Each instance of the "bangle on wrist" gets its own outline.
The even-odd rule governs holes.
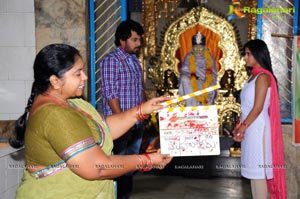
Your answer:
[[[241,120],[238,120],[235,125],[235,127],[239,127],[237,126],[241,125]]]
[[[149,116],[149,114],[143,114],[142,111],[142,104],[141,104],[137,107],[136,116],[137,120],[139,121],[147,119]]]
[[[139,122],[141,119],[139,113],[139,108],[140,104],[137,108],[136,114],[136,118]]]
[[[136,155],[139,160],[140,163],[141,164],[136,167],[140,170],[144,167],[144,163],[142,157],[140,155]]]
[[[244,121],[245,122],[243,122],[240,124],[246,127],[246,128],[250,125]]]
[[[149,155],[150,154],[143,154],[146,158],[147,160],[147,164],[146,162],[145,166],[140,170],[145,172],[147,171],[150,171],[152,169],[152,165],[153,165],[152,161]]]

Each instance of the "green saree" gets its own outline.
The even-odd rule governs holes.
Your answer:
[[[66,199],[70,198],[103,199],[115,199],[113,180],[87,180],[80,177],[74,173],[65,165],[65,161],[83,151],[97,145],[109,156],[112,150],[113,144],[112,138],[108,127],[103,119],[93,107],[87,102],[81,99],[73,99],[68,101],[73,108],[67,107],[63,107],[52,104],[48,104],[36,111],[28,121],[25,136],[25,157],[26,165],[46,165],[45,169],[31,173],[24,169],[24,175],[21,184],[17,191],[17,199],[38,199],[43,198],[47,199],[62,198]]]

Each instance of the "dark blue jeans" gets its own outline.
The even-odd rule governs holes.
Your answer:
[[[144,129],[144,127],[140,124],[141,125],[136,125],[131,129],[126,134],[114,141],[114,146],[113,150],[114,154],[121,155],[125,155],[138,154],[140,150],[141,146]],[[131,192],[132,192],[133,186],[133,178],[134,172],[131,172],[126,174],[115,179],[117,183],[117,199],[128,199]]]

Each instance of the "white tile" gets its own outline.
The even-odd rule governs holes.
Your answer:
[[[0,177],[1,181],[0,186],[0,193],[3,193],[5,191],[6,187],[6,175],[5,171],[6,173],[5,162],[5,157],[6,156],[0,158]],[[0,198],[2,198],[1,196]]]
[[[9,71],[7,71],[3,66],[2,68],[0,63],[0,72],[1,70],[0,76],[0,80],[8,80],[9,78]],[[1,54],[0,52],[0,56],[1,58]]]
[[[0,76],[0,80],[6,80],[7,76],[9,80],[33,80],[33,65],[35,54],[35,47],[0,47],[0,58],[1,62],[0,67],[0,71],[5,71],[3,77]]]
[[[13,114],[9,114],[8,119],[11,120],[16,120],[24,113],[24,109],[20,110],[20,112]]]
[[[35,46],[35,27],[34,4],[34,0],[0,0],[0,72],[0,120],[12,119],[16,119],[23,113],[31,87],[31,83],[33,80],[33,64],[36,53]],[[30,89],[28,85],[28,84],[30,84]],[[29,91],[25,90],[29,88]]]
[[[6,191],[6,196],[5,194],[6,199],[15,199],[16,197],[16,191],[19,185],[16,185],[10,188]]]
[[[0,46],[0,61],[1,59],[0,69],[1,73],[0,74],[0,80],[8,80],[9,75],[10,71],[11,70],[9,70],[13,63],[16,58],[17,57],[13,57],[12,51],[13,53],[15,48],[11,47],[4,47]]]
[[[0,14],[0,23],[1,27],[0,32],[0,46],[24,46],[24,25],[23,14],[15,13],[4,13]]]
[[[7,184],[7,189],[12,187],[20,183],[18,181],[19,179],[18,174],[18,170],[21,169],[22,169],[22,165],[18,163],[20,162],[15,160],[9,155],[6,156],[7,160],[6,168],[7,170],[7,178],[6,176]]]
[[[1,114],[0,112],[0,120],[11,120],[9,118],[11,117],[10,114]],[[0,107],[1,109],[1,105]]]
[[[0,113],[0,120],[15,120],[17,119],[23,114],[24,110],[20,110],[20,112],[18,113],[13,114],[9,113],[5,114],[6,113],[1,114],[3,113]],[[1,109],[1,105],[0,107]]]
[[[11,81],[15,81],[22,80],[22,81],[31,80],[33,79],[33,71],[32,67],[23,67],[22,69],[19,65],[20,69],[12,67],[11,70],[9,74],[9,79],[7,80]]]
[[[19,184],[18,182],[19,185],[22,181],[24,172],[24,169],[20,170],[18,170],[18,180]]]
[[[0,0],[0,13],[6,13],[7,11],[7,0]]]
[[[7,188],[11,188],[15,186],[15,185],[19,185],[19,184],[21,181],[23,170],[25,168],[24,157],[24,150],[20,150],[18,151],[8,155],[7,158]]]
[[[18,154],[16,158],[18,160],[18,164],[22,167],[22,169],[18,169],[18,183],[19,185],[22,180],[23,176],[23,171],[25,167],[25,149],[22,149],[18,151]]]
[[[35,46],[35,17],[34,13],[25,13],[24,16],[24,45],[27,46]]]
[[[31,81],[25,81],[25,90],[26,102],[27,104],[27,101],[29,98],[31,94],[31,92],[33,80]]]
[[[6,195],[5,197],[6,193],[5,192],[1,193],[0,191],[0,198],[2,199],[6,199]]]
[[[6,0],[7,2],[7,8],[8,12],[34,12],[34,0]]]
[[[24,82],[20,81],[0,81],[0,113],[6,113],[4,114],[11,113],[18,113],[23,112],[23,111],[25,107],[25,87]]]
[[[20,184],[22,180],[24,171],[24,169],[19,169],[18,172],[18,184]],[[22,163],[23,165],[25,168],[25,163],[24,159]]]

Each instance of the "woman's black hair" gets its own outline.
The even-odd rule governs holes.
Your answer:
[[[120,46],[120,40],[122,40],[124,41],[131,37],[131,31],[137,32],[136,33],[140,36],[142,36],[144,33],[143,27],[137,22],[129,19],[129,20],[124,21],[119,24],[115,33],[115,44],[116,46]]]
[[[272,66],[270,55],[268,48],[266,44],[263,40],[257,39],[253,40],[251,40],[246,43],[243,48],[243,52],[245,52],[245,49],[248,48],[257,62],[261,65],[260,66],[269,71],[274,75],[273,71]]]
[[[257,39],[253,40],[251,40],[246,43],[243,48],[243,53],[244,53],[246,48],[248,48],[257,62],[261,65],[260,66],[269,71],[273,76],[277,84],[277,79],[273,72],[270,54],[268,48],[266,44],[263,40]],[[252,70],[252,68],[247,67],[247,69]]]
[[[82,57],[79,52],[76,48],[69,45],[63,44],[50,44],[42,49],[36,56],[33,67],[34,69],[34,81],[32,85],[31,94],[28,100],[27,105],[24,112],[22,116],[17,119],[15,129],[16,136],[8,141],[10,145],[15,148],[21,148],[24,144],[24,138],[26,126],[28,115],[33,103],[36,96],[43,93],[47,91],[50,86],[50,78],[53,74],[59,78],[63,77],[64,74],[74,66],[76,56]]]

